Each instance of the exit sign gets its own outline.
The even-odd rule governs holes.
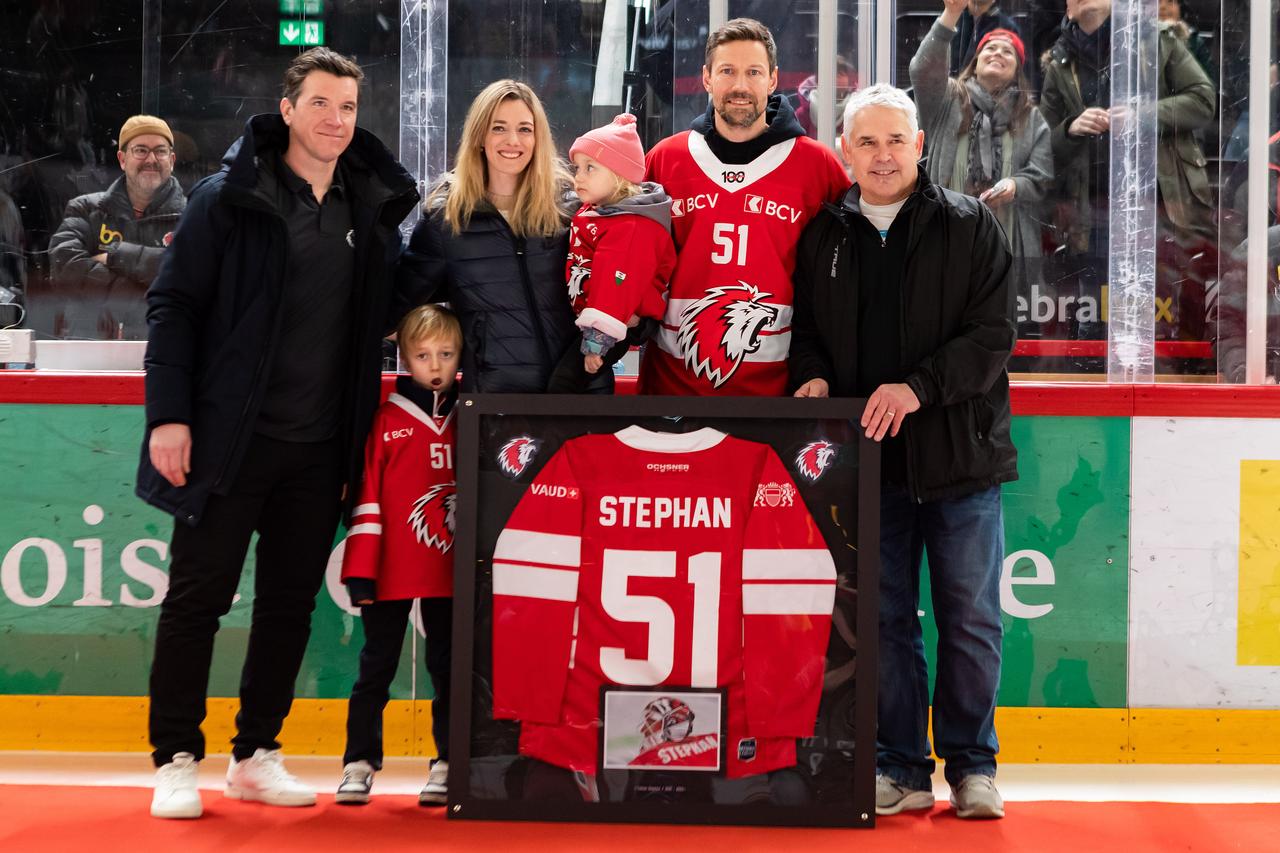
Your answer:
[[[317,21],[281,20],[279,24],[279,44],[290,46],[316,46],[325,44],[324,33],[324,23]]]
[[[280,0],[279,5],[279,10],[282,15],[320,15],[323,10],[323,0]]]

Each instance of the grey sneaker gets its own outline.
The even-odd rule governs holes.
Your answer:
[[[344,765],[342,780],[335,795],[335,802],[341,804],[365,804],[369,802],[372,783],[375,771],[369,762],[362,760]]]
[[[893,815],[903,811],[931,809],[936,801],[931,789],[926,790],[909,788],[882,774],[876,774],[876,814],[881,815]]]
[[[446,760],[437,759],[432,761],[427,782],[419,796],[419,805],[424,806],[443,805],[447,803],[448,779],[449,764]]]
[[[1004,818],[1004,806],[1002,798],[995,786],[993,778],[985,775],[973,774],[964,777],[952,790],[949,803],[955,808],[959,818],[970,819]]]

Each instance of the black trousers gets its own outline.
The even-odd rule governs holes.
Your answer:
[[[593,394],[612,394],[614,390],[614,379],[612,367],[626,355],[630,347],[642,344],[659,329],[659,321],[642,317],[636,326],[629,329],[626,337],[613,346],[603,357],[603,364],[596,374],[589,374],[585,369],[583,356],[577,342],[579,338],[575,337],[574,342],[562,356],[556,365],[549,379],[547,391],[554,394],[588,393]]]
[[[206,744],[200,726],[206,715],[206,699],[211,660],[220,618],[230,610],[252,534],[258,532],[252,621],[240,685],[240,703],[232,754],[241,761],[259,748],[279,749],[276,739],[293,700],[295,682],[310,634],[310,620],[336,532],[344,472],[340,442],[290,443],[254,435],[229,495],[211,495],[200,524],[194,527],[176,521],[172,538],[169,588],[161,607],[150,679],[150,735],[157,767],[169,762],[178,751],[204,758]]]
[[[348,707],[347,741],[343,764],[364,760],[380,771],[383,760],[383,713],[389,700],[389,689],[396,672],[414,599],[377,601],[362,607],[362,623],[365,635],[365,644],[360,654],[358,675]],[[448,760],[452,617],[452,598],[425,598],[416,600],[427,639],[425,664],[434,692],[432,703],[432,733],[441,759]]]

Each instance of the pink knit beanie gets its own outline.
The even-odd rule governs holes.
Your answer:
[[[644,151],[635,126],[636,118],[630,114],[621,114],[616,117],[611,124],[592,130],[576,139],[569,151],[569,159],[580,153],[597,161],[624,179],[637,184],[643,181],[645,174]]]

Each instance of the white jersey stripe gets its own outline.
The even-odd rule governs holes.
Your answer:
[[[743,580],[815,580],[830,581],[835,579],[835,567],[829,551],[822,549],[743,549]]]
[[[370,534],[381,535],[383,526],[379,523],[363,523],[354,525],[348,532],[348,537],[365,534]]]
[[[357,505],[354,509],[352,515],[354,517],[368,514],[381,515],[380,504],[376,503],[368,503]]]
[[[688,136],[688,150],[694,161],[708,179],[731,194],[746,188],[769,175],[787,160],[795,146],[797,139],[791,138],[770,147],[747,164],[724,164],[712,152],[704,136],[696,132],[690,132]],[[735,177],[732,183],[726,180],[726,172]]]
[[[805,584],[747,584],[743,586],[743,615],[791,615],[802,614],[830,616],[834,608],[835,583],[809,583]]]
[[[494,561],[507,560],[567,567],[576,569],[580,566],[581,540],[579,536],[545,533],[509,528],[502,531],[495,546]]]
[[[577,601],[578,572],[561,569],[552,569],[503,563],[495,561],[493,565],[493,591],[495,595],[506,595],[554,601],[573,602]]]

